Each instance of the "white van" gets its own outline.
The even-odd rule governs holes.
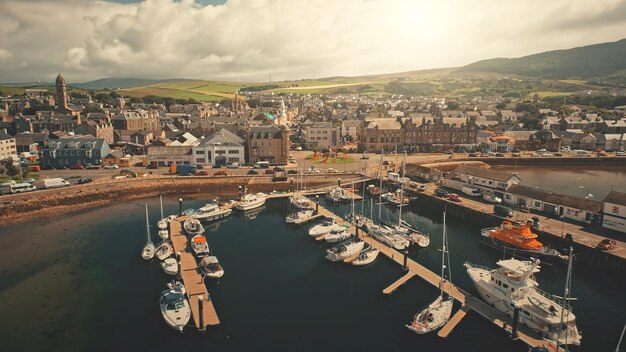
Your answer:
[[[584,150],[574,150],[574,156],[585,157],[590,157],[591,155],[592,154]]]
[[[397,173],[393,172],[388,172],[387,175],[388,180],[394,182],[395,182],[399,181],[400,177],[401,176]]]
[[[470,187],[463,187],[462,189],[462,193],[463,193],[470,196],[476,197],[480,197],[481,195],[481,193],[479,189]]]
[[[265,169],[269,168],[270,164],[268,161],[259,161],[255,163],[253,167],[256,168],[261,169]]]
[[[69,182],[61,178],[51,178],[49,179],[45,179],[43,180],[44,184],[44,188],[48,189],[52,188],[67,187],[71,184]]]
[[[3,185],[0,191],[1,194],[12,194],[26,192],[30,192],[36,190],[36,187],[29,183],[13,183],[15,184],[11,184]]]

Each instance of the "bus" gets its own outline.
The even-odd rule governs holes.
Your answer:
[[[270,164],[268,161],[259,161],[254,164],[254,168],[266,169],[269,168]]]
[[[36,190],[36,187],[28,183],[14,183],[16,184],[11,184],[2,186],[1,193],[4,194],[13,194],[23,192],[30,192]]]

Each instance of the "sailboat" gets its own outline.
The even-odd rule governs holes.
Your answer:
[[[161,217],[159,221],[157,223],[157,228],[160,230],[166,230],[168,225],[167,219],[165,217],[164,219],[163,208],[162,196],[160,194],[160,213]]]
[[[443,217],[443,233],[442,250],[441,271],[440,292],[438,297],[432,303],[416,314],[412,323],[406,327],[418,334],[424,334],[436,330],[445,324],[450,318],[453,306],[453,298],[445,293],[444,286],[446,281],[445,276],[445,270],[448,269],[448,278],[450,281],[451,277],[448,244],[445,223],[445,211]]]
[[[169,241],[166,240],[161,243],[156,249],[156,255],[158,259],[162,261],[170,257],[173,253],[173,248]]]
[[[147,205],[147,203],[145,207],[146,217],[146,231],[147,241],[142,251],[142,255],[143,259],[148,260],[152,259],[154,257],[155,253],[155,247],[151,240],[149,225],[148,212]]]
[[[350,263],[355,266],[361,266],[369,264],[375,261],[375,260],[380,252],[379,250],[374,248],[370,245],[367,245],[360,253],[358,257]]]

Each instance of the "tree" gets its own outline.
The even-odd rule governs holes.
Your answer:
[[[502,110],[506,108],[506,104],[504,103],[497,103],[495,107],[500,110]]]
[[[450,110],[458,110],[460,107],[460,103],[459,103],[456,101],[451,101],[447,103],[447,109]]]

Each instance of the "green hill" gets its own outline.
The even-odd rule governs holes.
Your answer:
[[[460,68],[457,72],[481,71],[524,76],[557,79],[579,79],[600,82],[626,84],[626,39],[614,42],[604,43],[563,50],[550,51],[517,58],[498,58],[479,61]]]
[[[82,83],[74,83],[70,85],[83,89],[90,90],[121,89],[126,88],[159,84],[163,83],[187,81],[194,81],[190,79],[154,79],[132,78],[122,78],[109,77]]]

